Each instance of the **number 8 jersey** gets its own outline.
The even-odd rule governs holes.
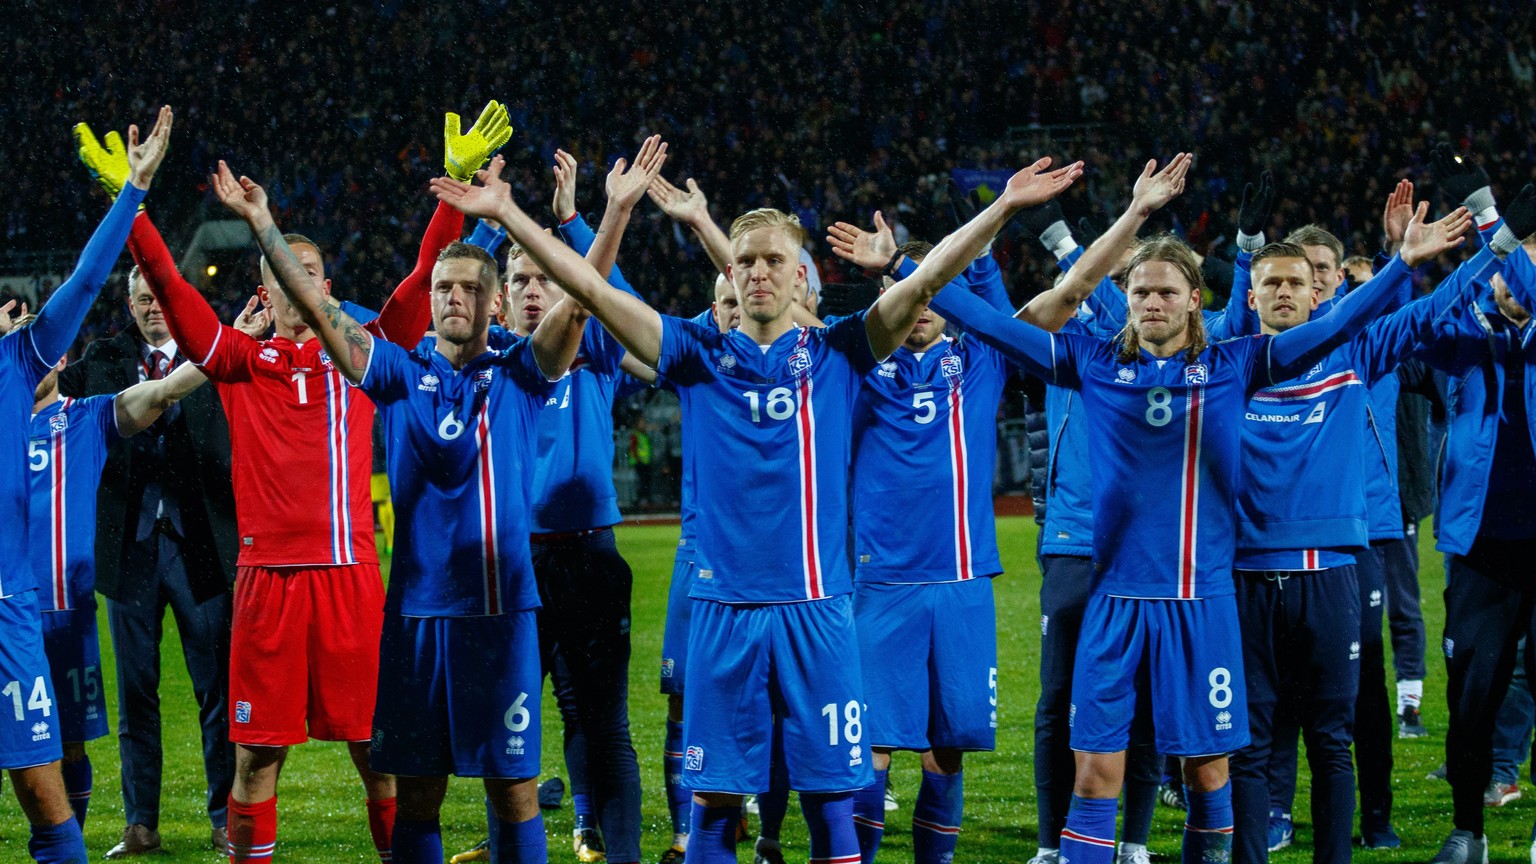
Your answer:
[[[1097,594],[1142,599],[1200,599],[1234,594],[1232,571],[1237,527],[1235,498],[1241,475],[1241,427],[1255,362],[1269,340],[1261,336],[1209,345],[1192,364],[1181,354],[1163,360],[1143,351],[1129,364],[1117,358],[1117,341],[1060,333],[1053,340],[1055,383],[1080,390],[1086,412],[1093,488],[1094,552]]]
[[[868,343],[864,314],[828,319],[826,328],[794,328],[764,347],[736,329],[724,334],[687,320],[665,316],[657,371],[675,386],[682,403],[684,462],[694,467],[699,540],[711,566],[696,573],[690,597],[728,603],[776,603],[823,599],[853,590],[846,553],[848,524],[847,490],[853,404],[862,377],[877,364]]]

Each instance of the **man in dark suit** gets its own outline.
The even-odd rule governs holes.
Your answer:
[[[98,496],[97,589],[105,597],[116,662],[119,695],[118,728],[126,825],[123,838],[105,857],[116,858],[159,850],[158,824],[162,773],[161,718],[159,700],[161,622],[167,605],[174,615],[199,708],[212,845],[224,852],[227,798],[234,774],[233,752],[228,742],[227,688],[232,585],[238,548],[231,477],[229,436],[224,410],[214,387],[202,387],[144,433],[121,442],[111,451]],[[141,381],[162,377],[186,358],[179,354],[157,303],[135,267],[129,278],[129,306],[136,324],[109,340],[98,340],[59,376],[60,391],[68,397],[115,393]]]

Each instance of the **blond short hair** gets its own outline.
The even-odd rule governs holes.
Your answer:
[[[808,239],[807,233],[796,216],[774,208],[759,208],[740,215],[732,222],[729,233],[729,238],[733,243],[748,232],[762,228],[776,228],[786,233],[797,248],[802,247]]]

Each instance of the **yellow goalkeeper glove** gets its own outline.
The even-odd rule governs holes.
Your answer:
[[[493,100],[488,103],[471,129],[466,133],[461,132],[461,120],[458,114],[450,112],[445,116],[445,165],[448,176],[459,181],[468,182],[472,180],[476,172],[485,165],[496,151],[510,139],[512,131],[507,111],[504,106]]]
[[[79,157],[94,179],[114,200],[127,183],[130,170],[126,147],[120,133],[110,130],[105,137],[106,147],[101,144],[87,124],[79,123],[72,128],[77,144]]]

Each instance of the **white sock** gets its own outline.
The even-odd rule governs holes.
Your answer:
[[[679,850],[686,851],[689,835],[687,834],[674,833],[674,836],[672,845]]]
[[[1423,680],[1401,680],[1396,683],[1398,706],[1399,713],[1406,707],[1418,708],[1422,702],[1423,690]]]

